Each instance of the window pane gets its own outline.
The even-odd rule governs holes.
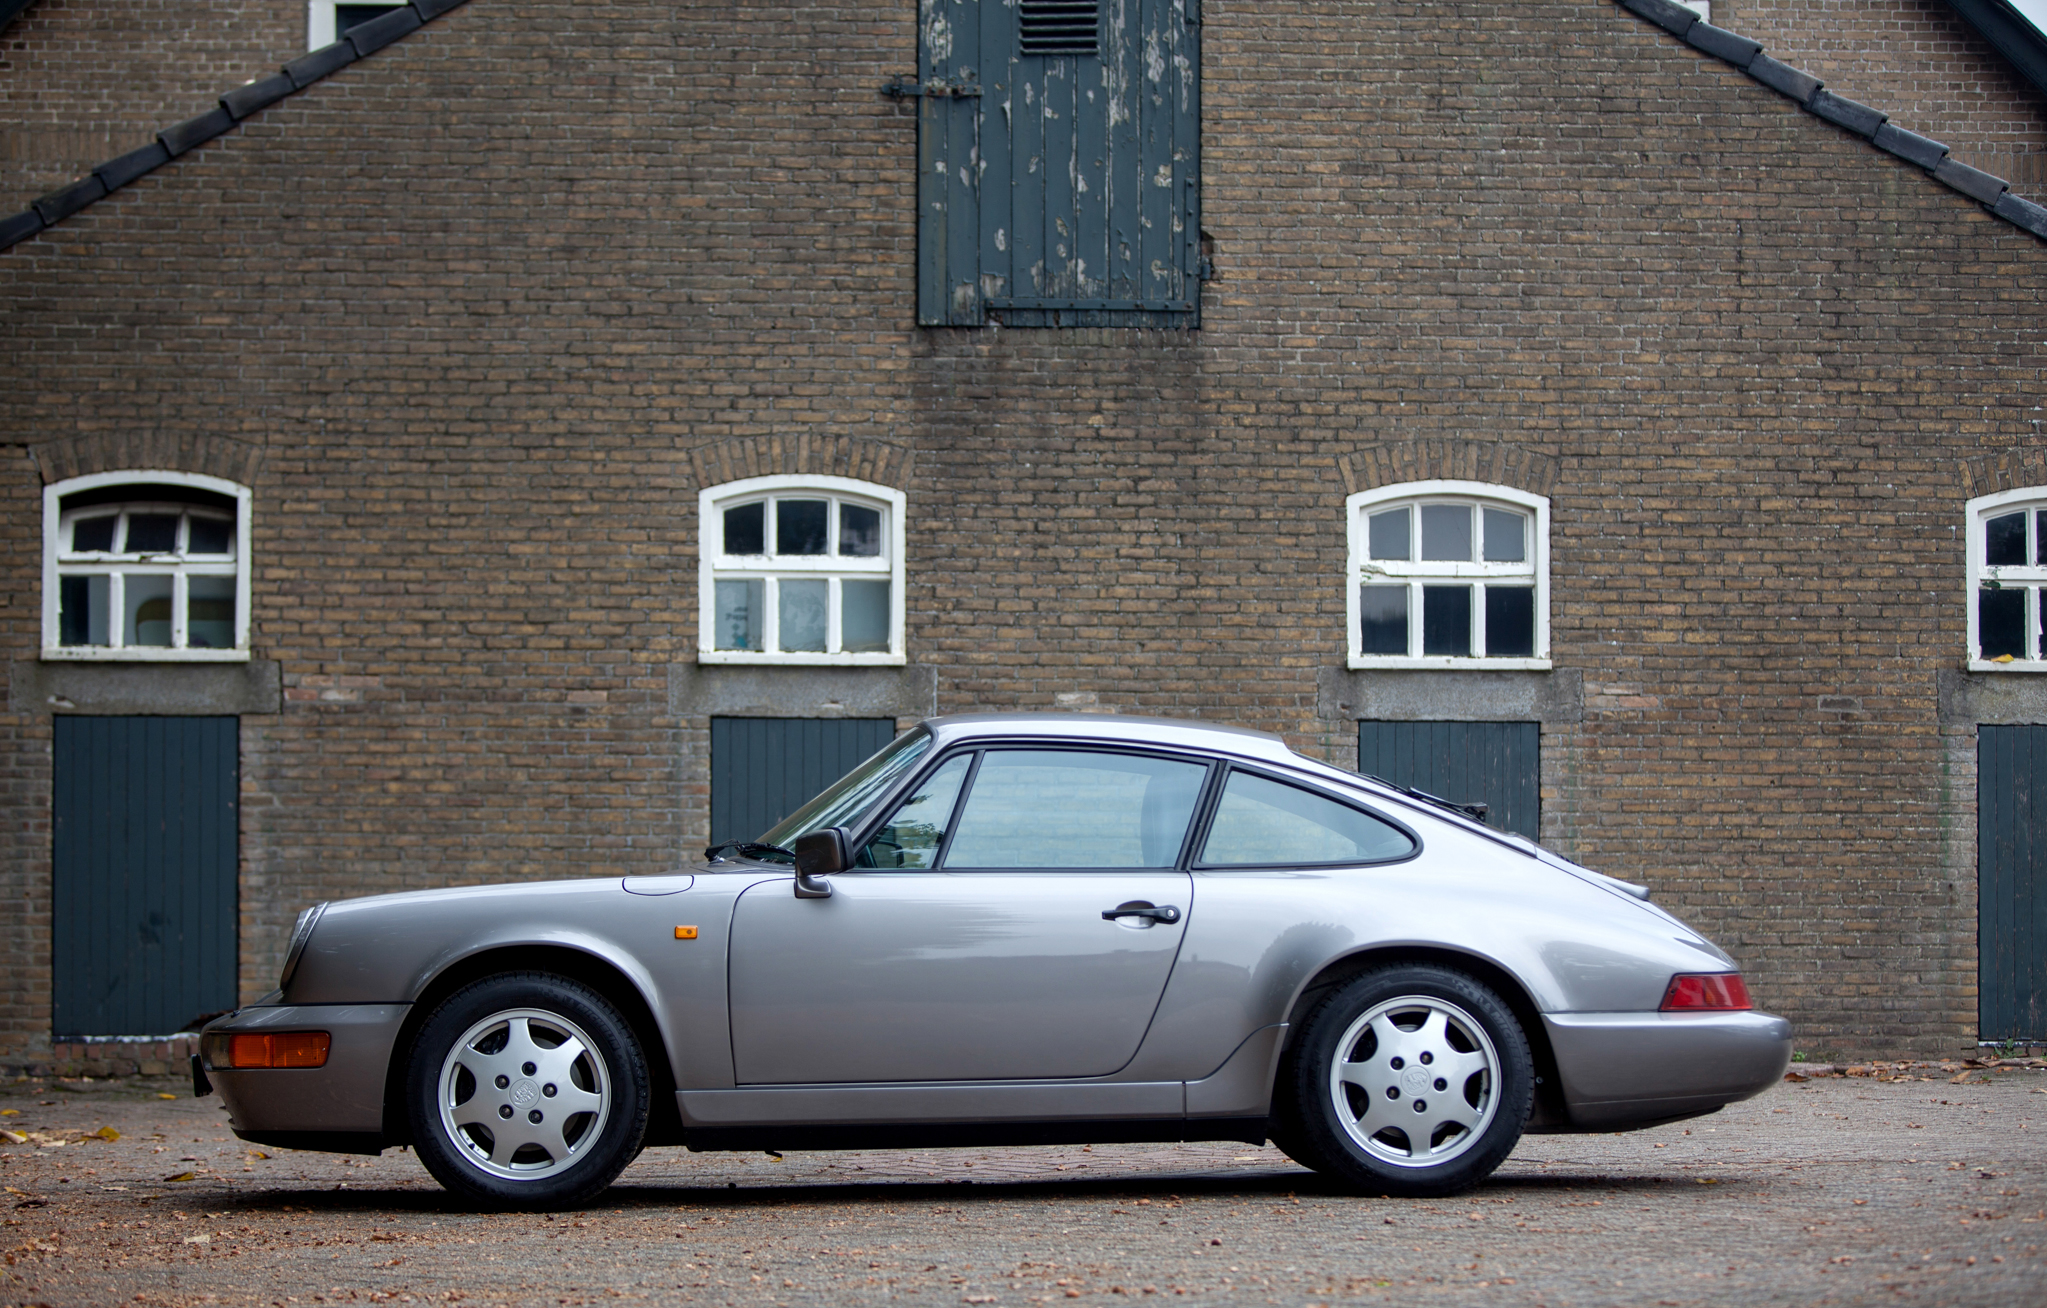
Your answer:
[[[2035,514],[2035,535],[2036,563],[2047,566],[2047,510],[2041,510]]]
[[[1406,506],[1396,509],[1370,515],[1368,519],[1368,545],[1369,557],[1375,560],[1393,560],[1406,561],[1411,559],[1410,528],[1410,511]]]
[[[1527,558],[1526,543],[1526,516],[1512,511],[1486,508],[1482,510],[1484,531],[1484,559],[1488,562],[1525,562]]]
[[[104,646],[110,644],[108,615],[109,579],[104,576],[67,576],[60,579],[60,644],[66,646]]]
[[[762,649],[764,610],[764,581],[757,579],[745,580],[720,580],[715,583],[714,608],[714,648],[721,650],[741,650],[758,651]]]
[[[889,648],[891,621],[891,582],[884,580],[847,580],[842,582],[841,649],[847,652],[886,652]]]
[[[1321,795],[1244,772],[1232,772],[1201,854],[1202,863],[1233,865],[1277,865],[1366,862],[1401,857],[1411,852],[1414,842],[1391,824]]]
[[[861,506],[841,503],[840,512],[839,555],[851,557],[879,557],[881,553],[881,516],[878,510]]]
[[[194,576],[188,579],[187,643],[189,648],[228,649],[234,647],[235,625],[235,580],[231,577]],[[195,528],[200,520],[192,519]]]
[[[129,514],[125,553],[169,553],[175,551],[179,516],[174,514]]]
[[[825,554],[828,511],[828,502],[820,500],[781,500],[776,502],[776,553],[786,556],[808,556]]]
[[[1423,618],[1422,622],[1423,654],[1466,656],[1471,654],[1472,598],[1470,586],[1423,586]]]
[[[128,574],[125,580],[125,643],[130,646],[167,647],[172,646],[172,600],[173,578],[166,576]]]
[[[202,517],[193,514],[189,518],[187,554],[228,554],[232,552],[233,523],[227,520]]]
[[[1206,772],[1204,765],[1087,751],[988,751],[977,774],[945,860],[947,868],[1166,867],[1174,866]]]
[[[828,582],[821,579],[782,580],[778,584],[779,649],[792,652],[823,652],[826,648],[827,626]]]
[[[2026,513],[2017,512],[1990,519],[1986,524],[1986,566],[2024,565],[2027,561],[2026,540]]]
[[[1465,505],[1427,505],[1421,507],[1421,527],[1422,559],[1426,561],[1471,561],[1473,557],[1472,522],[1472,508]]]
[[[1534,589],[1530,587],[1487,586],[1485,593],[1486,617],[1486,656],[1491,657],[1534,657]]]
[[[861,867],[926,869],[934,866],[946,826],[952,814],[957,794],[971,763],[971,754],[946,760],[870,839],[855,861]]]
[[[726,555],[756,556],[765,554],[765,518],[766,506],[764,502],[739,506],[725,511],[723,551]]]
[[[2016,658],[2025,658],[2025,592],[2024,588],[1990,589],[1979,589],[1978,631],[1981,658],[1994,659],[2006,655]]]
[[[74,521],[72,547],[73,552],[110,552],[113,548],[114,530],[118,521],[118,515],[111,515]]]
[[[1406,585],[1365,585],[1360,588],[1360,654],[1404,655],[1408,653],[1409,589]]]

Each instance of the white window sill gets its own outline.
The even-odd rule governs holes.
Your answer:
[[[1402,656],[1350,656],[1347,666],[1351,670],[1418,670],[1481,671],[1550,671],[1553,662],[1547,658],[1476,658],[1449,656],[1406,657]]]
[[[175,663],[246,663],[252,660],[248,650],[174,649],[155,647],[133,647],[115,648],[95,646],[47,647],[41,651],[41,660],[48,662],[152,662]]]
[[[1975,672],[2020,673],[2047,673],[2047,660],[2029,660],[2015,659],[2009,662],[2002,662],[1971,658],[1967,664],[1968,671]]]
[[[698,664],[726,664],[766,666],[904,666],[907,661],[904,654],[876,653],[833,654],[813,653],[773,653],[749,651],[714,651],[700,650],[697,655]]]

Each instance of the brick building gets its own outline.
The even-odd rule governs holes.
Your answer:
[[[1056,707],[1198,716],[1272,729],[1314,754],[1456,787],[1594,867],[1642,881],[1743,959],[1760,1003],[1793,1016],[1808,1049],[1953,1051],[1986,1036],[2043,1034],[2026,809],[2047,697],[2041,626],[2047,211],[1765,51],[1656,0],[1305,4],[1290,10],[1149,0],[1075,14],[1061,5],[666,5],[424,0],[374,20],[0,224],[0,440],[13,452],[0,572],[10,691],[0,729],[5,894],[0,1049],[31,1058],[54,1035],[159,1034],[199,1005],[268,990],[293,913],[317,898],[474,881],[648,871],[742,828],[903,722],[933,711]]]

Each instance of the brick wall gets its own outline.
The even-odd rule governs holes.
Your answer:
[[[0,37],[0,212],[13,212],[119,154],[148,142],[158,130],[212,108],[219,94],[255,76],[266,75],[305,49],[307,18],[304,0],[36,0]]]
[[[119,432],[254,444],[255,647],[285,670],[283,711],[243,720],[243,993],[268,989],[294,911],[314,898],[505,878],[608,875],[667,866],[705,837],[705,721],[668,715],[667,670],[694,653],[697,454],[729,441],[909,448],[909,658],[936,666],[944,711],[1093,704],[1266,726],[1319,755],[1349,762],[1355,727],[1316,719],[1316,670],[1343,662],[1344,495],[1364,469],[1431,468],[1432,452],[1501,444],[1500,466],[1554,466],[1554,653],[1586,680],[1585,720],[1546,731],[1545,838],[1602,870],[1643,881],[1745,960],[1759,1001],[1794,1017],[1809,1048],[1946,1050],[1974,1037],[1974,919],[1955,842],[1974,814],[1936,720],[1934,675],[1962,658],[1964,461],[2034,440],[2047,362],[2034,325],[2047,245],[1603,0],[1205,7],[1205,220],[1217,266],[1199,333],[915,329],[912,113],[876,93],[915,60],[913,6],[552,3],[476,1],[0,257],[0,442],[117,450]],[[48,724],[42,705],[11,704],[0,728],[5,897],[0,1042],[47,1038]],[[35,657],[37,464],[18,456],[0,485],[0,651]]]
[[[1768,54],[1818,77],[1836,92],[1889,113],[1893,121],[1948,144],[1958,158],[2008,180],[2031,195],[2047,190],[2047,95],[2026,79],[1944,0],[1714,0],[1712,21],[1762,43]]]

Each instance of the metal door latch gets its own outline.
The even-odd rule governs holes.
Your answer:
[[[881,93],[893,99],[901,99],[921,97],[947,99],[974,98],[982,96],[982,88],[975,83],[942,79],[933,79],[927,82],[919,82],[912,78],[898,75],[882,86]]]

